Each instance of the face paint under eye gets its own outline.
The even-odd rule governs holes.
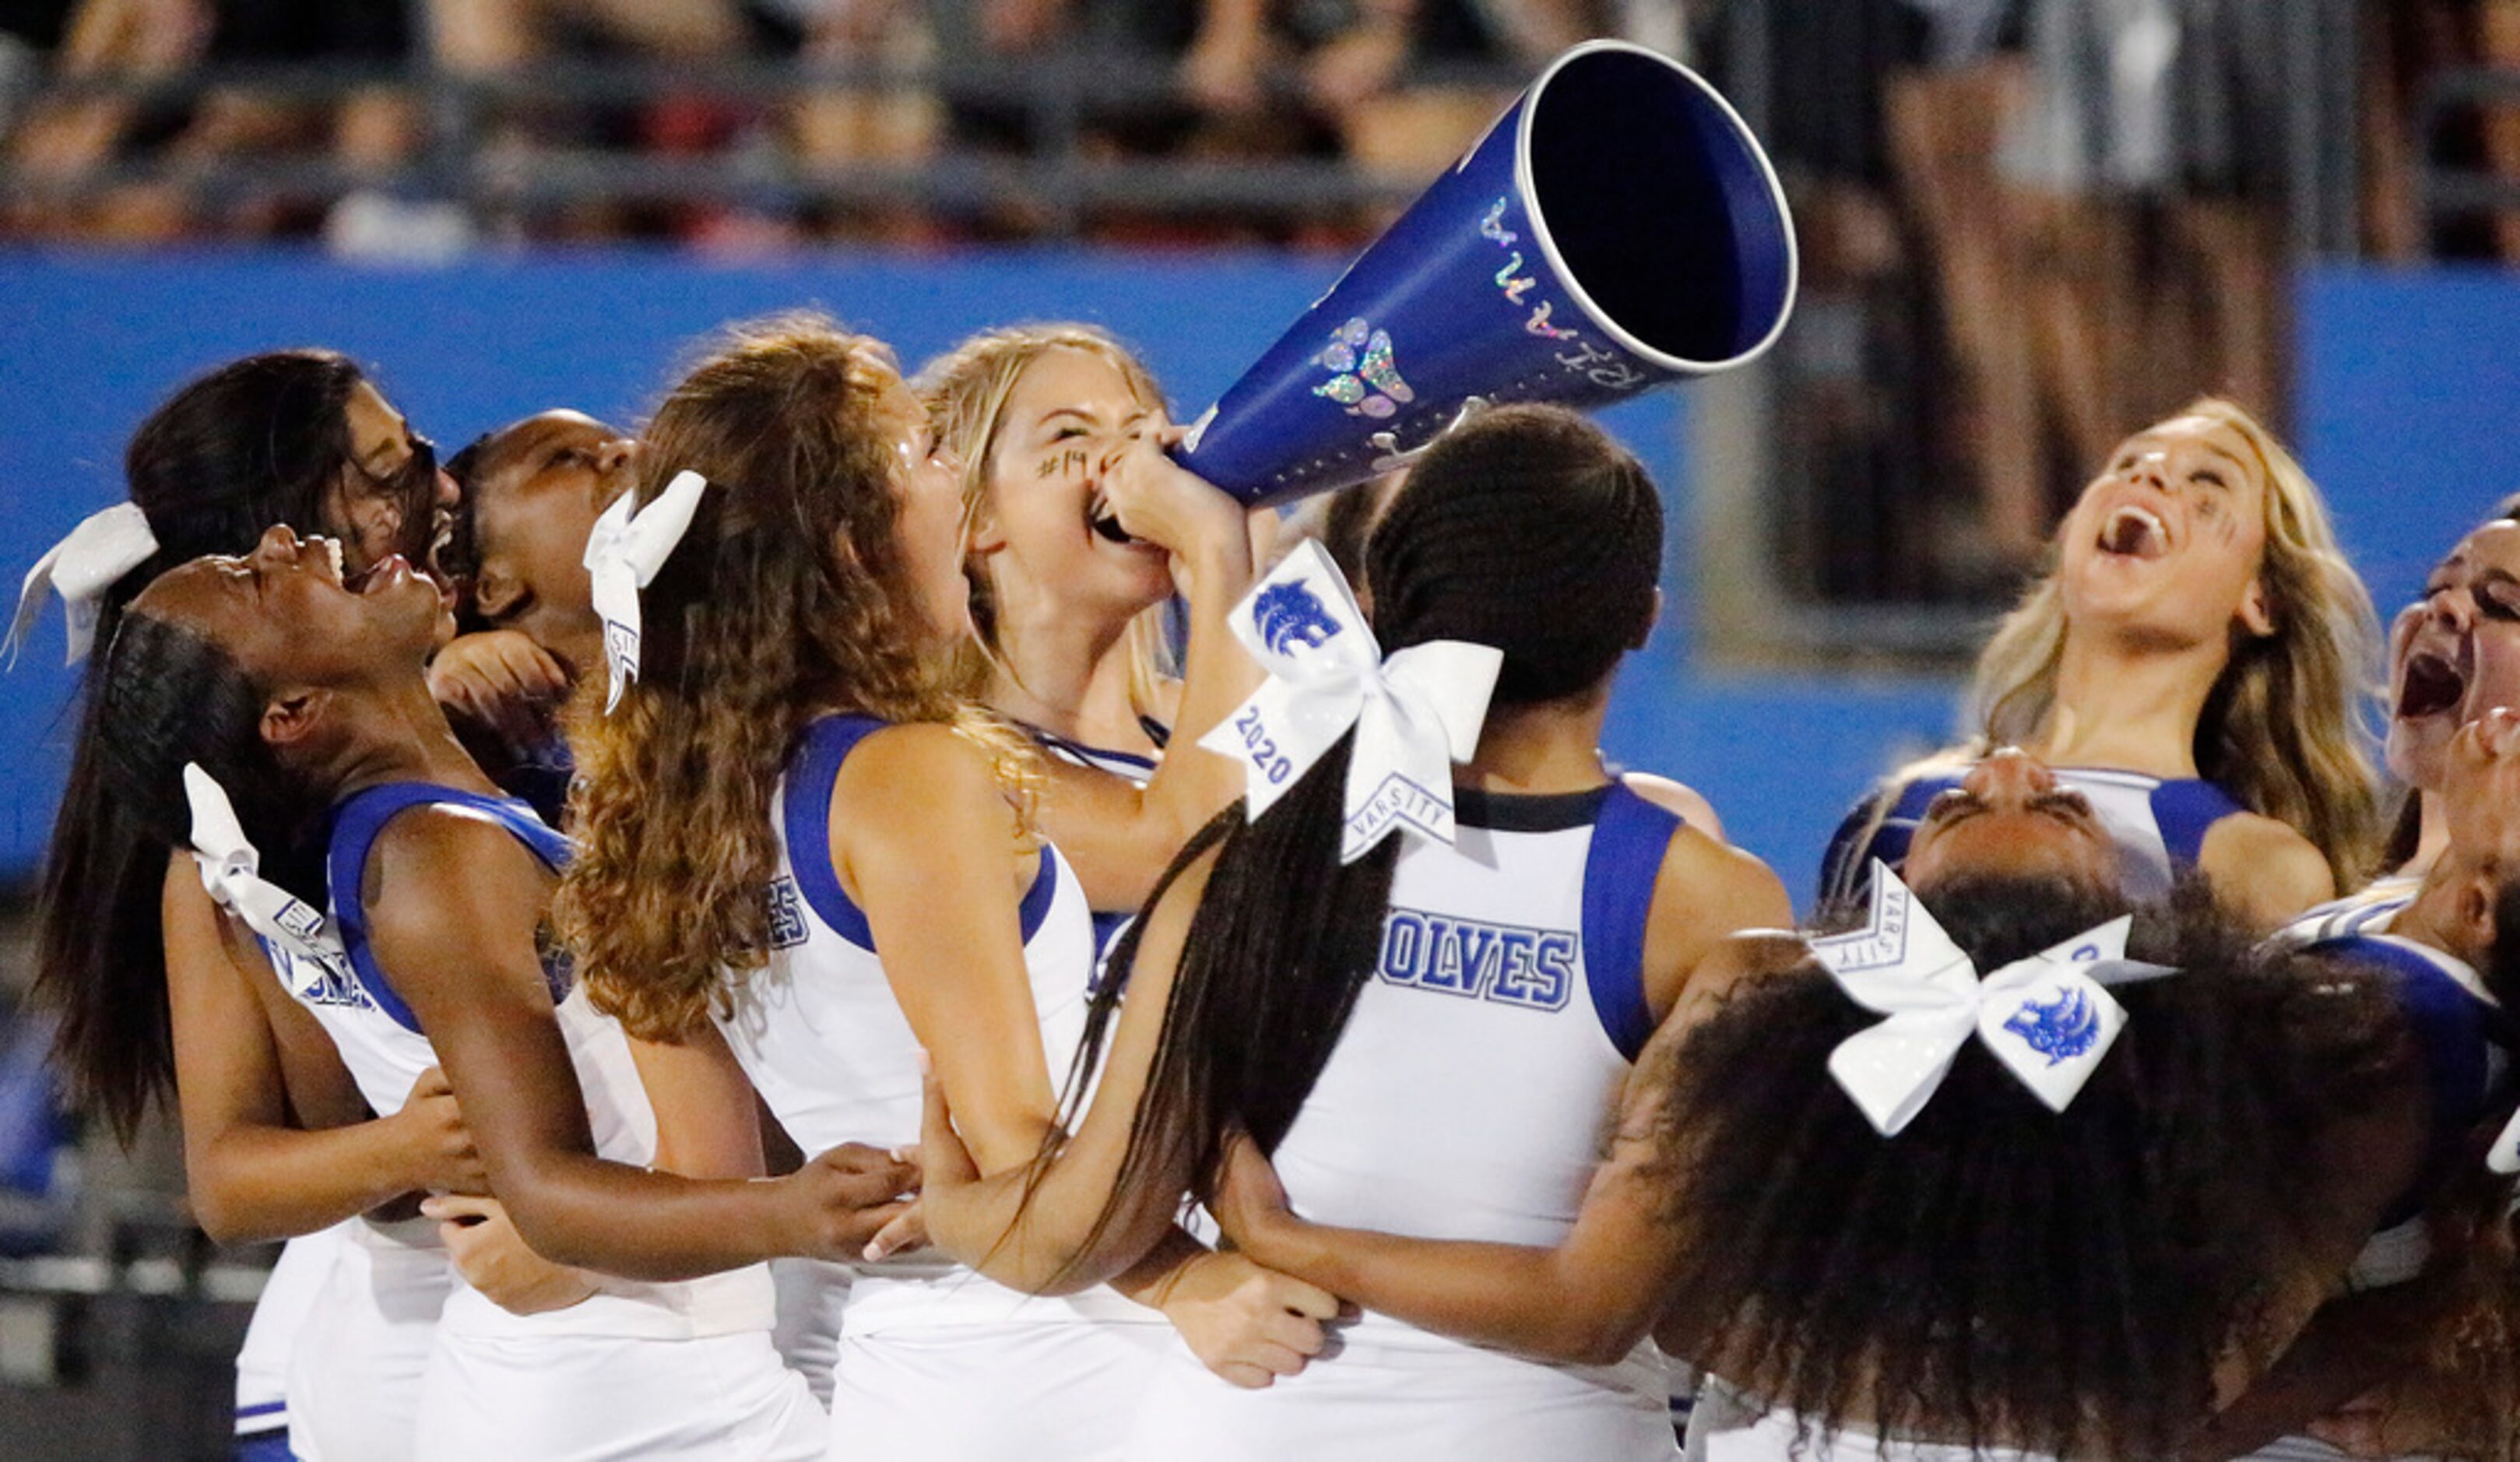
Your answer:
[[[1086,470],[1089,465],[1091,455],[1082,448],[1067,448],[1045,457],[1037,464],[1036,480]]]

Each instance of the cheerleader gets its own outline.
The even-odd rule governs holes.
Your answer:
[[[210,906],[188,857],[169,862],[113,805],[105,788],[92,661],[86,713],[46,864],[37,971],[39,994],[64,1014],[54,1058],[78,1099],[127,1139],[149,1105],[177,1097],[195,1218],[221,1243],[290,1238],[256,1307],[239,1362],[237,1432],[241,1451],[295,1451],[384,1458],[406,1455],[411,1409],[435,1307],[444,1294],[443,1264],[325,1307],[331,1341],[292,1375],[297,1338],[338,1263],[359,1264],[370,1225],[346,1220],[420,1187],[479,1185],[481,1175],[449,1089],[434,1071],[418,1079],[397,1118],[372,1122],[322,1031],[280,993],[261,949]],[[416,562],[442,531],[454,495],[430,449],[354,363],[329,350],[283,350],[240,359],[186,384],[136,429],[124,459],[129,500],[90,518],[29,573],[12,638],[26,631],[48,585],[64,598],[74,660],[94,642],[111,642],[127,602],[166,568],[207,552],[244,553],[275,521],[335,535],[354,575],[397,554]]]
[[[1257,676],[1224,628],[1225,614],[1250,585],[1253,523],[1268,523],[1147,447],[1170,438],[1161,392],[1144,366],[1111,336],[1087,325],[1041,325],[983,332],[927,366],[916,381],[942,445],[961,463],[963,495],[970,517],[973,647],[967,657],[977,699],[1024,730],[1046,751],[1037,819],[1079,875],[1104,942],[1140,906],[1177,848],[1240,790],[1236,763],[1196,754],[1158,762],[1175,731],[1194,742],[1251,688]],[[1176,593],[1188,601],[1187,678],[1172,676],[1168,625]]]
[[[2422,598],[2400,613],[2390,636],[2390,718],[2385,750],[2388,769],[2409,792],[2386,863],[2396,873],[2389,894],[2403,893],[2427,870],[2449,837],[2440,786],[2449,745],[2460,729],[2491,707],[2520,704],[2520,523],[2504,510],[2464,537],[2429,575]]]
[[[974,1152],[991,1169],[1021,1169],[1051,1130],[1054,1074],[1069,1065],[1095,952],[1077,875],[1020,816],[1028,744],[972,717],[950,692],[949,656],[969,627],[959,472],[880,344],[806,315],[741,326],[669,395],[648,428],[636,496],[615,506],[636,560],[596,576],[619,699],[580,745],[582,854],[567,873],[557,909],[580,975],[599,1003],[643,1038],[727,1044],[787,1130],[809,1148],[845,1137],[901,1144],[917,1137],[921,1050],[967,1112]],[[832,1410],[831,1454],[1058,1459],[1108,1456],[1138,1401],[1170,1319],[1198,1337],[1213,1360],[1261,1381],[1303,1342],[1286,1297],[1325,1316],[1334,1302],[1305,1287],[1260,1286],[1180,1235],[1107,1292],[1033,1303],[929,1257],[867,1268],[844,1311]]]
[[[2272,1368],[2417,1166],[2428,1081],[2382,974],[2289,953],[2251,953],[2238,927],[2195,886],[2134,917],[2122,893],[2068,876],[1969,871],[1913,891],[1881,868],[1858,927],[1809,943],[1775,933],[1734,939],[1702,959],[1638,1065],[1614,1138],[1568,1232],[1552,1248],[1404,1238],[1308,1211],[1297,1174],[1282,1181],[1249,1142],[1234,1147],[1214,1206],[1225,1232],[1262,1259],[1461,1341],[1563,1362],[1601,1359],[1647,1333],[1714,1377],[1690,1421],[1688,1456],[1713,1462],[1966,1462],[1979,1458],[2228,1456],[2204,1430],[2215,1409]],[[931,1136],[929,1206],[959,1179]]]
[[[530,802],[548,821],[560,821],[571,764],[561,725],[562,711],[576,685],[601,678],[603,628],[594,611],[583,553],[597,518],[630,484],[637,444],[629,435],[574,411],[546,411],[484,435],[448,460],[448,469],[463,486],[463,504],[438,561],[458,590],[461,635],[429,662],[429,687],[477,761],[507,789]]]
[[[1740,926],[1786,923],[1790,909],[1775,876],[1604,768],[1597,747],[1614,667],[1651,627],[1662,540],[1659,496],[1641,465],[1584,420],[1553,408],[1501,407],[1450,432],[1414,467],[1368,548],[1376,606],[1370,631],[1327,557],[1308,544],[1270,574],[1237,616],[1237,632],[1277,677],[1205,743],[1241,757],[1258,816],[1231,811],[1192,844],[1116,960],[1135,957],[1111,1056],[1081,1132],[1030,1186],[1024,1171],[981,1179],[937,1102],[928,1126],[926,1219],[940,1245],[1023,1287],[1058,1293],[1136,1262],[1238,1126],[1275,1154],[1305,1211],[1337,1222],[1485,1244],[1552,1244],[1568,1232],[1630,1065],[1698,960]],[[1436,1455],[1465,1458],[1670,1456],[1667,1368],[1638,1336],[1594,1354],[1542,1361],[1461,1344],[1412,1317],[1372,1312],[1343,1332],[1338,1353],[1263,1393],[1234,1392],[1174,1353],[1153,1382],[1130,1454],[1142,1458]]]
[[[1830,845],[1821,885],[1825,902],[1857,897],[1875,859],[1901,867],[1914,822],[1989,746],[2018,744],[2056,768],[2125,851],[2126,891],[2138,898],[2160,897],[2182,868],[2201,868],[2224,896],[2266,928],[2362,881],[2370,857],[2377,785],[2357,734],[2354,706],[2372,637],[2368,598],[2337,548],[2315,485],[2267,430],[2237,406],[2207,398],[2127,439],[2059,526],[2054,568],[2034,586],[1980,654],[1970,698],[1978,734],[1969,744],[1902,772],[1849,818]]]
[[[464,504],[440,559],[463,592],[458,613],[467,632],[430,660],[429,686],[476,760],[507,789],[559,826],[574,766],[562,724],[580,687],[604,684],[604,626],[595,609],[585,551],[600,514],[634,485],[638,444],[632,436],[575,411],[553,409],[484,434],[447,464],[464,488]],[[777,1305],[774,1343],[826,1407],[849,1269],[799,1255],[770,1261]],[[762,1133],[773,1172],[792,1172],[804,1157],[772,1122]]]
[[[2415,1174],[2343,1276],[2338,1291],[2276,1368],[2217,1421],[2226,1451],[2292,1432],[2250,1455],[2272,1462],[2339,1456],[2318,1435],[2337,1435],[2357,1419],[2384,1440],[2371,1455],[2408,1454],[2407,1419],[2438,1429],[2422,1451],[2505,1458],[2520,1446],[2520,1368],[2513,1332],[2520,1324],[2507,1249],[2489,1236],[2512,1200],[2508,1183],[2488,1174],[2520,1171],[2520,1121],[2514,1121],[2516,1029],[2510,1012],[2520,997],[2520,716],[2497,708],[2425,750],[2442,840],[2423,875],[2312,911],[2277,937],[2317,957],[2383,972],[2419,1050],[2432,1093]],[[2410,1381],[2432,1403],[2409,1406],[2401,1393]]]
[[[369,1105],[389,1116],[416,1074],[440,1060],[472,1122],[490,1190],[506,1202],[448,1193],[424,1204],[467,1281],[448,1296],[431,1343],[412,1448],[418,1458],[803,1457],[818,1451],[823,1421],[800,1380],[781,1367],[769,1342],[768,1255],[850,1252],[891,1214],[910,1171],[868,1150],[826,1154],[790,1177],[763,1183],[749,1099],[721,1050],[632,1051],[616,1026],[561,994],[537,948],[544,902],[566,846],[521,804],[502,797],[455,742],[427,690],[424,668],[438,611],[436,589],[396,558],[346,584],[334,546],[275,528],[247,559],[207,558],[166,573],[135,601],[101,669],[98,728],[114,795],[138,825],[168,837],[185,808],[202,883],[285,955],[289,988],[330,1033]],[[320,846],[322,881],[291,890],[260,876],[258,849],[306,846]],[[558,1267],[565,1263],[627,1277],[598,1280]],[[329,916],[312,912],[318,887],[330,892]],[[554,1262],[520,1254],[510,1233]]]

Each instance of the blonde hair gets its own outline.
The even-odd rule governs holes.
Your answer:
[[[2199,720],[2191,749],[2200,773],[2253,811],[2292,825],[2321,852],[2340,888],[2358,887],[2376,855],[2378,788],[2369,717],[2379,636],[2370,596],[2338,547],[2319,491],[2299,464],[2261,422],[2235,403],[2206,396],[2165,419],[2200,418],[2234,430],[2256,457],[2265,477],[2265,545],[2258,578],[2275,630],[2266,637],[2239,637]],[[2052,549],[2049,568],[2003,619],[1978,658],[1967,700],[1980,748],[2032,740],[2052,713],[2068,624]]]
[[[642,1039],[674,1040],[728,1007],[745,974],[768,960],[768,894],[779,857],[771,798],[799,733],[818,713],[846,706],[889,720],[952,723],[981,740],[1021,807],[1023,753],[1010,733],[977,726],[945,682],[899,538],[898,457],[884,399],[900,382],[886,348],[817,314],[790,314],[733,327],[665,400],[646,431],[635,501],[651,502],[680,470],[698,470],[711,482],[680,546],[643,597],[642,673],[610,715],[584,714],[571,729],[579,778],[572,792],[572,830],[581,845],[557,893],[553,918],[596,1005]]]
[[[1162,412],[1166,401],[1151,373],[1120,340],[1102,329],[1081,323],[1054,322],[997,328],[974,334],[924,366],[913,382],[940,444],[959,455],[964,466],[962,485],[966,513],[975,518],[985,506],[990,466],[1008,401],[1027,368],[1056,349],[1088,354],[1115,368],[1141,405]],[[1154,604],[1134,617],[1127,628],[1131,708],[1142,717],[1159,716],[1166,685],[1178,677],[1178,660],[1172,646],[1167,603]],[[985,565],[974,562],[971,574],[974,640],[960,658],[957,681],[967,693],[977,695],[995,667],[1021,681],[1003,655],[995,610],[996,596]]]

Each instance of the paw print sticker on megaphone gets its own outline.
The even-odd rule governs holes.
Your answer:
[[[1314,394],[1339,402],[1350,414],[1384,420],[1394,415],[1400,405],[1414,401],[1415,393],[1396,368],[1391,339],[1385,331],[1372,329],[1365,318],[1348,319],[1332,335],[1330,342],[1316,358],[1318,364],[1337,374],[1314,388]]]

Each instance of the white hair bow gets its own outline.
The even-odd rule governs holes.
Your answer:
[[[127,500],[91,514],[43,555],[26,574],[5,645],[13,666],[18,646],[39,614],[45,589],[58,593],[65,606],[68,635],[67,665],[80,660],[91,649],[102,598],[113,584],[156,554],[160,547],[141,508]]]
[[[2124,915],[1980,979],[1972,961],[1887,865],[1875,861],[1868,924],[1862,930],[1812,941],[1816,954],[1851,999],[1890,1018],[1840,1042],[1829,1058],[1829,1072],[1882,1135],[1896,1135],[1923,1109],[1972,1034],[2029,1089],[2054,1112],[2070,1104],[2113,1043],[2127,1016],[2102,984],[2158,976],[2171,970],[2123,957],[2132,918]]]
[[[1247,816],[1259,819],[1351,726],[1357,730],[1345,785],[1341,863],[1352,863],[1399,826],[1449,844],[1456,836],[1451,765],[1472,755],[1504,655],[1492,646],[1441,640],[1411,646],[1384,658],[1341,573],[1317,543],[1305,542],[1266,576],[1229,618],[1233,631],[1269,677],[1243,704],[1200,740],[1199,745],[1243,763]]]
[[[221,783],[196,763],[187,763],[183,775],[191,815],[191,842],[204,888],[214,902],[238,914],[256,934],[298,954],[327,963],[338,961],[343,953],[324,913],[258,875],[259,852],[246,835]]]
[[[591,575],[592,604],[604,626],[608,685],[606,712],[614,708],[627,685],[639,678],[642,618],[638,593],[652,583],[687,531],[709,481],[696,471],[678,472],[661,493],[644,509],[635,509],[632,493],[624,492],[599,517],[590,535],[582,560]]]

